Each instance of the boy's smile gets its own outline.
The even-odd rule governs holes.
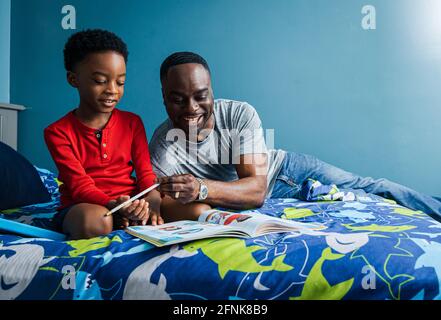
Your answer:
[[[126,73],[126,64],[123,56],[117,52],[111,51],[105,51],[103,52],[91,53],[82,61],[76,65],[74,72],[68,72],[68,80],[71,85],[78,89],[80,97],[80,103],[76,114],[81,120],[86,121],[99,126],[104,126],[117,104],[124,94],[124,85]],[[98,118],[102,121],[93,121]]]

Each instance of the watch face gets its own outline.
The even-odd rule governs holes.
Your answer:
[[[207,198],[208,194],[208,190],[207,186],[203,185],[201,185],[200,195],[200,199],[203,200]]]

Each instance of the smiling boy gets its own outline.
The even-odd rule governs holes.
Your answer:
[[[153,225],[164,223],[160,215],[161,198],[159,192],[153,190],[145,197],[120,210],[113,216],[105,216],[106,212],[135,194],[151,186],[154,182],[156,177],[152,169],[145,130],[140,117],[132,113],[115,109],[124,93],[128,52],[125,43],[113,33],[98,29],[79,32],[70,37],[64,48],[64,59],[68,83],[79,91],[79,106],[49,126],[44,131],[45,140],[52,157],[59,171],[59,179],[64,183],[60,186],[61,206],[55,220],[59,227],[72,239],[89,238],[107,234],[115,228],[121,228],[131,224],[145,224],[150,220]],[[136,171],[136,178],[131,175]]]

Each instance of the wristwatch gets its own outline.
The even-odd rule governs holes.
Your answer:
[[[208,196],[208,188],[206,184],[205,184],[201,178],[196,178],[196,179],[199,183],[200,184],[199,195],[197,200],[205,200]]]

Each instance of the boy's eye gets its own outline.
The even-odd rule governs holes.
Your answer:
[[[118,86],[124,86],[125,84],[125,82],[117,82]]]
[[[105,80],[93,79],[94,82],[98,84],[104,84],[107,82]]]

